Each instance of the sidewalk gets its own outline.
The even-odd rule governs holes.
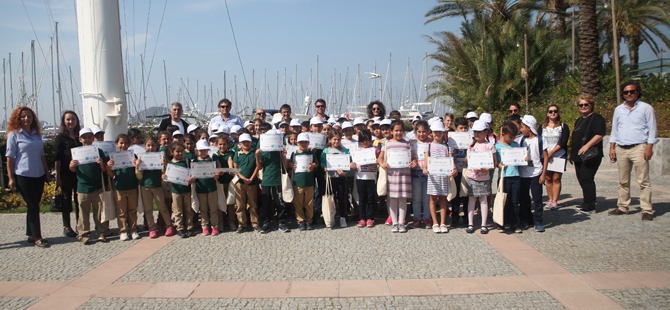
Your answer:
[[[616,205],[617,171],[602,169],[597,176],[599,212],[590,216],[578,214],[575,208],[581,201],[581,192],[572,170],[565,173],[559,211],[544,212],[545,233],[539,233],[531,229],[519,234],[501,234],[493,230],[488,235],[466,234],[463,228],[453,229],[447,234],[433,234],[431,230],[415,229],[405,234],[394,234],[383,224],[370,229],[353,227],[331,230],[318,226],[316,231],[301,232],[295,229],[286,235],[275,230],[269,234],[225,232],[218,236],[198,236],[186,239],[160,237],[150,240],[145,232],[143,240],[122,242],[115,236],[107,243],[84,246],[74,239],[61,237],[60,215],[42,214],[43,235],[52,243],[51,249],[38,249],[25,244],[25,215],[6,214],[0,216],[0,309],[106,309],[263,308],[354,308],[443,309],[448,308],[489,309],[507,308],[558,309],[670,308],[670,215],[670,177],[652,177],[655,217],[652,222],[641,222],[639,209],[626,216],[610,217],[605,213]],[[639,193],[634,184],[631,191],[634,197]]]

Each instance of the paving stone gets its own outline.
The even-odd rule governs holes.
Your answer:
[[[647,289],[635,289],[613,290],[604,290],[600,292],[612,299],[626,309],[670,309],[670,288],[649,288]]]
[[[25,309],[38,302],[42,298],[30,297],[0,297],[0,309],[12,309],[14,310]]]

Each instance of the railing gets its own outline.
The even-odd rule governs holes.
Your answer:
[[[666,75],[670,73],[670,59],[659,59],[661,60],[656,60],[644,62],[634,66],[631,66],[630,74],[634,76],[640,76],[652,74],[657,74]]]

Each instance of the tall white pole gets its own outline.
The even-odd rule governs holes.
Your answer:
[[[119,9],[118,0],[97,1],[93,0],[80,0],[76,2],[81,72],[82,102],[83,109],[82,114],[83,122],[85,127],[98,126],[105,131],[105,140],[114,140],[119,134],[128,132],[128,112],[125,100],[126,96],[123,75],[123,69]]]
[[[51,63],[51,76],[52,96],[52,106],[54,117],[53,115],[54,121],[54,126],[56,126],[57,113],[56,113],[55,92],[54,70],[53,47],[53,43],[54,39],[55,38],[51,37],[51,45],[50,49]]]
[[[59,50],[59,40],[58,27],[58,23],[57,21],[55,25],[56,35],[56,42],[55,40],[56,46],[55,45],[56,53],[56,68],[58,85],[58,101],[59,113],[63,111],[62,106],[62,95],[61,80],[60,71]]]

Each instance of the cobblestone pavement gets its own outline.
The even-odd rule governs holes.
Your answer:
[[[82,306],[81,310],[115,309],[217,309],[221,308],[274,309],[446,309],[564,309],[564,307],[548,294],[544,292],[533,292],[531,293],[511,293],[480,295],[463,295],[412,297],[380,297],[358,298],[308,298],[266,299],[134,299],[112,298],[94,298]]]
[[[36,297],[0,297],[0,309],[25,309],[29,307],[37,302],[43,298]]]
[[[623,307],[627,309],[670,309],[670,288],[658,288],[656,289],[637,289],[615,290],[606,290],[601,292],[618,303]]]

